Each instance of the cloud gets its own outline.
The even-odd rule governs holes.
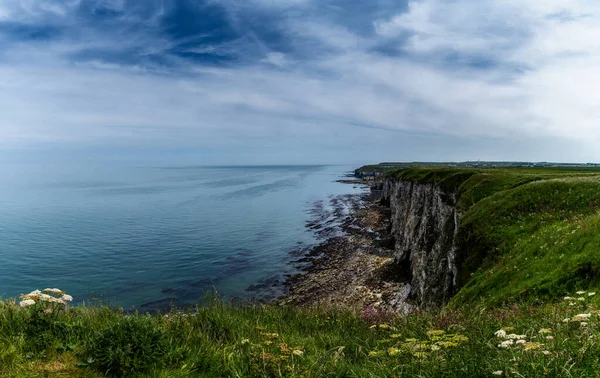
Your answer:
[[[317,145],[336,151],[352,146],[366,159],[374,156],[369,149],[383,148],[378,156],[393,160],[400,144],[413,152],[446,139],[450,147],[438,149],[440,159],[479,158],[486,153],[479,146],[496,144],[492,158],[552,160],[551,152],[536,141],[565,146],[572,154],[554,155],[569,160],[600,158],[593,147],[600,139],[599,116],[600,6],[591,1],[562,2],[463,0],[458,1],[422,0],[405,2],[382,0],[345,6],[343,1],[212,0],[208,1],[56,0],[37,1],[9,0],[0,6],[0,42],[6,47],[0,55],[0,147],[40,145],[112,145],[215,148],[228,147],[278,149],[280,155]],[[452,144],[462,146],[460,151],[450,148]],[[511,145],[525,149],[518,154]]]

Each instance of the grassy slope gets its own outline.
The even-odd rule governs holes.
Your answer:
[[[438,313],[418,313],[405,317],[376,314],[367,319],[349,311],[318,309],[294,309],[271,306],[247,306],[240,309],[215,301],[195,313],[164,316],[129,316],[100,307],[79,308],[47,314],[32,308],[21,309],[13,303],[0,305],[0,377],[100,377],[107,373],[114,376],[168,377],[490,377],[494,371],[503,371],[503,376],[523,377],[550,376],[596,377],[600,371],[599,352],[600,318],[592,314],[586,327],[575,321],[565,323],[562,319],[599,307],[594,297],[584,295],[585,301],[540,306],[522,305],[489,309],[446,310]],[[514,345],[507,350],[498,346],[503,340],[493,335],[501,327],[509,333],[520,334],[530,344]],[[542,328],[551,330],[540,334]]]
[[[547,300],[578,288],[600,289],[600,172],[597,168],[547,169],[458,169],[412,168],[390,173],[397,179],[423,183],[433,182],[447,190],[455,190],[459,195],[458,205],[462,219],[458,235],[460,249],[456,262],[461,266],[459,280],[463,287],[450,303],[454,307],[477,302],[490,306],[523,299]]]

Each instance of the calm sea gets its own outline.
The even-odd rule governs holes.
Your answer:
[[[326,166],[198,167],[133,167],[97,166],[45,167],[33,165],[0,165],[0,297],[7,298],[39,288],[58,287],[72,294],[76,301],[98,298],[109,301],[117,300],[119,305],[126,307],[172,302],[178,305],[195,302],[204,291],[213,287],[224,296],[248,298],[257,293],[246,291],[249,286],[268,280],[281,279],[294,257],[290,252],[315,244],[314,236],[305,226],[311,216],[309,210],[321,200],[326,206],[333,196],[359,192],[359,188],[334,182],[354,167]]]

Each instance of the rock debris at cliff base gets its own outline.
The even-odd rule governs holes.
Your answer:
[[[355,196],[352,206],[351,216],[345,218],[341,225],[345,234],[332,237],[311,250],[306,256],[298,260],[297,264],[302,264],[302,272],[291,277],[286,282],[287,294],[277,301],[281,304],[297,306],[330,305],[338,307],[347,307],[360,310],[371,307],[386,311],[409,312],[413,306],[407,303],[411,287],[398,279],[395,270],[393,245],[390,241],[388,232],[389,216],[388,210],[379,204],[379,193],[373,192],[360,197]]]

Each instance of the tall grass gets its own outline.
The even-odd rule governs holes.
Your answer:
[[[35,307],[21,308],[13,301],[4,302],[0,308],[0,377],[98,377],[103,376],[180,377],[490,377],[495,372],[514,377],[558,376],[595,377],[600,375],[600,322],[595,295],[573,293],[573,298],[542,305],[520,304],[495,308],[485,307],[415,313],[407,317],[379,312],[367,315],[347,310],[322,308],[302,309],[248,303],[242,306],[227,305],[216,298],[204,306],[185,313],[175,311],[162,315],[135,315],[104,307],[77,307],[52,314]],[[508,339],[495,336],[500,329],[517,337],[506,349],[501,346]],[[590,314],[581,319],[576,317],[580,314]]]

